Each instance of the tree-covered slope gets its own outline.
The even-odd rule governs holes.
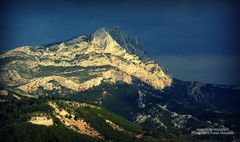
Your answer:
[[[1,141],[110,141],[136,141],[138,140],[136,136],[143,133],[140,126],[138,126],[123,118],[108,111],[97,105],[90,103],[86,102],[66,100],[62,99],[44,98],[40,98],[36,99],[23,97],[19,100],[14,97],[9,92],[8,96],[1,96],[0,111],[0,137]]]

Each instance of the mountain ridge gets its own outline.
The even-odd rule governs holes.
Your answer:
[[[162,134],[167,134],[163,139],[168,139],[169,135],[180,138],[181,136],[198,140],[203,138],[196,135],[192,135],[190,132],[202,127],[221,128],[227,128],[234,131],[235,135],[214,137],[206,136],[208,138],[215,140],[220,137],[224,140],[235,140],[240,137],[239,132],[240,125],[237,117],[240,111],[239,100],[240,89],[234,88],[230,86],[218,86],[210,84],[195,82],[182,81],[175,78],[167,71],[148,56],[141,49],[143,44],[136,39],[127,36],[117,28],[110,29],[106,28],[102,28],[91,34],[81,36],[62,42],[39,46],[24,46],[11,50],[0,55],[0,93],[2,98],[6,98],[6,94],[14,98],[18,101],[23,97],[37,98],[46,97],[62,99],[66,99],[77,101],[88,101],[99,105],[111,112],[115,113],[137,125],[143,127],[143,130],[150,135],[162,140]],[[46,118],[41,117],[40,120],[46,121]],[[108,120],[109,125],[116,126]],[[77,124],[76,120],[71,123]],[[62,116],[56,115],[65,120]]]
[[[22,56],[28,56],[33,59],[27,61],[30,63],[35,65],[33,68],[39,69],[36,67],[40,65],[45,66],[57,66],[70,67],[79,66],[83,67],[94,66],[100,66],[109,65],[116,69],[126,73],[148,83],[156,89],[162,89],[166,86],[169,86],[171,83],[171,79],[170,75],[164,73],[162,67],[152,61],[144,60],[149,58],[145,56],[142,61],[137,55],[138,52],[135,54],[128,53],[125,48],[122,47],[107,33],[105,28],[101,29],[96,31],[93,35],[93,39],[90,41],[82,40],[84,36],[80,38],[80,41],[75,42],[71,45],[65,44],[64,42],[56,45],[48,46],[43,48],[39,48],[38,45],[36,50],[31,50],[31,47],[27,46],[20,47],[5,53],[1,55],[1,59],[2,59],[16,55],[17,56],[24,54],[26,54]],[[130,44],[128,45],[132,48],[137,49]],[[75,57],[81,56],[80,60]],[[73,39],[68,42],[74,41]],[[17,61],[13,62],[17,64]],[[19,53],[19,55],[15,54]]]

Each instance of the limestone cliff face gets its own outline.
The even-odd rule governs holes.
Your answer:
[[[142,51],[142,43],[136,38],[127,37],[124,33],[117,28],[110,29],[102,28],[92,34],[87,36],[80,36],[68,41],[50,45],[38,46],[33,47],[29,46],[20,47],[4,53],[0,55],[1,62],[0,79],[2,84],[10,86],[15,86],[24,91],[29,92],[36,91],[40,86],[46,90],[56,89],[56,82],[61,86],[77,92],[84,91],[99,85],[103,82],[114,83],[120,81],[131,85],[133,79],[137,79],[151,86],[156,89],[163,89],[168,86],[171,86],[172,82],[171,76],[167,73],[164,70],[161,66],[157,64]]]

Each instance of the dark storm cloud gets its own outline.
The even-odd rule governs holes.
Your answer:
[[[178,54],[221,53],[232,52],[236,49],[237,41],[235,34],[236,26],[233,20],[237,19],[233,3],[228,2],[206,1],[173,1],[169,2],[152,0],[154,1],[114,1],[106,0],[100,1],[96,0],[88,1],[67,0],[49,1],[24,0],[22,1],[8,1],[3,7],[2,14],[4,23],[1,35],[1,39],[6,42],[5,49],[27,44],[37,44],[46,43],[67,39],[71,37],[85,33],[91,32],[96,29],[102,27],[109,27],[118,26],[130,35],[139,36],[143,41],[147,52],[151,54]]]
[[[222,84],[228,84],[233,85],[240,84],[239,76],[239,70],[237,66],[235,66],[240,64],[240,62],[236,56],[220,55],[189,55],[185,56],[181,55],[163,55],[159,56],[154,57],[157,62],[162,65],[170,71],[176,78],[180,78],[184,80],[195,80],[207,83]]]
[[[144,47],[148,54],[155,56],[177,56],[181,57],[190,56],[200,56],[205,57],[205,55],[231,56],[235,57],[239,55],[239,16],[239,4],[234,1],[224,0],[220,1],[198,0],[200,1],[186,0],[175,0],[171,1],[155,0],[121,0],[117,1],[111,0],[25,0],[17,1],[9,0],[1,3],[1,19],[0,32],[1,51],[12,49],[18,46],[27,45],[36,45],[63,41],[72,37],[92,32],[101,27],[111,27],[118,26],[128,35],[140,37],[143,41]],[[181,62],[182,65],[187,60],[182,59]],[[203,80],[212,80],[205,77]],[[236,68],[229,70],[236,70]]]

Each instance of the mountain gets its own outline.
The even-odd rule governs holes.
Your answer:
[[[22,116],[26,119],[21,119],[21,123],[32,122],[35,120],[45,121],[53,125],[38,129],[42,129],[65,129],[61,131],[67,131],[71,130],[71,135],[75,136],[78,131],[82,135],[89,137],[90,132],[82,133],[76,125],[79,121],[84,122],[87,128],[93,127],[91,133],[93,139],[102,140],[124,141],[116,138],[120,136],[119,132],[113,133],[114,137],[106,134],[112,125],[116,127],[115,131],[124,130],[122,135],[127,135],[125,141],[179,141],[217,140],[228,141],[239,140],[239,136],[240,88],[237,86],[230,86],[210,84],[198,82],[194,82],[182,81],[175,78],[166,70],[147,55],[143,50],[143,46],[139,38],[129,37],[118,28],[101,28],[91,34],[81,36],[62,42],[52,44],[37,46],[24,46],[5,52],[0,55],[0,85],[1,102],[6,108],[2,107],[1,114],[2,119],[6,116],[6,112],[11,105],[29,101],[32,103],[41,99],[44,105],[40,108],[52,111],[41,113],[30,112],[30,115],[34,118],[30,118],[28,113],[24,112]],[[199,128],[215,128],[219,131],[224,130],[225,134],[196,135]],[[94,110],[88,109],[82,109],[83,113],[78,111],[81,107],[82,102],[87,102],[86,105],[94,105]],[[66,110],[66,117],[60,115],[56,112],[61,110]],[[53,120],[58,120],[62,127],[56,126]],[[77,115],[82,116],[80,120],[72,118]],[[4,126],[8,126],[10,123],[2,121]],[[109,129],[100,130],[100,127],[108,127]],[[24,103],[24,108],[29,106],[29,103]],[[118,120],[108,118],[108,115],[112,116]],[[98,125],[92,120],[99,120]],[[16,115],[15,112],[10,112],[11,115]],[[105,112],[102,112],[95,108],[99,108]],[[9,97],[15,101],[9,101]],[[4,127],[0,130],[4,131],[6,127]],[[135,128],[127,130],[127,127]],[[102,113],[107,114],[102,117]],[[66,121],[71,124],[66,125]],[[128,125],[124,125],[123,121]],[[54,131],[54,135],[58,135]],[[31,126],[36,123],[31,123]],[[41,134],[45,136],[48,134]]]
[[[147,57],[143,53],[140,49],[133,48],[140,43],[136,40],[129,38],[117,29],[108,30],[110,29],[102,28],[93,33],[91,37],[83,36],[78,37],[72,40],[61,43],[48,46],[31,47],[27,46],[14,49],[1,55],[1,59],[4,64],[1,71],[1,80],[3,80],[6,85],[13,86],[17,86],[22,90],[28,92],[33,92],[41,86],[50,91],[54,87],[53,83],[44,83],[51,81],[55,81],[65,88],[72,90],[76,92],[80,92],[99,85],[102,82],[112,82],[121,81],[130,84],[136,79],[140,80],[150,85],[156,89],[161,89],[171,85],[172,80],[170,76],[164,72],[162,68]],[[69,71],[64,73],[62,70]]]

